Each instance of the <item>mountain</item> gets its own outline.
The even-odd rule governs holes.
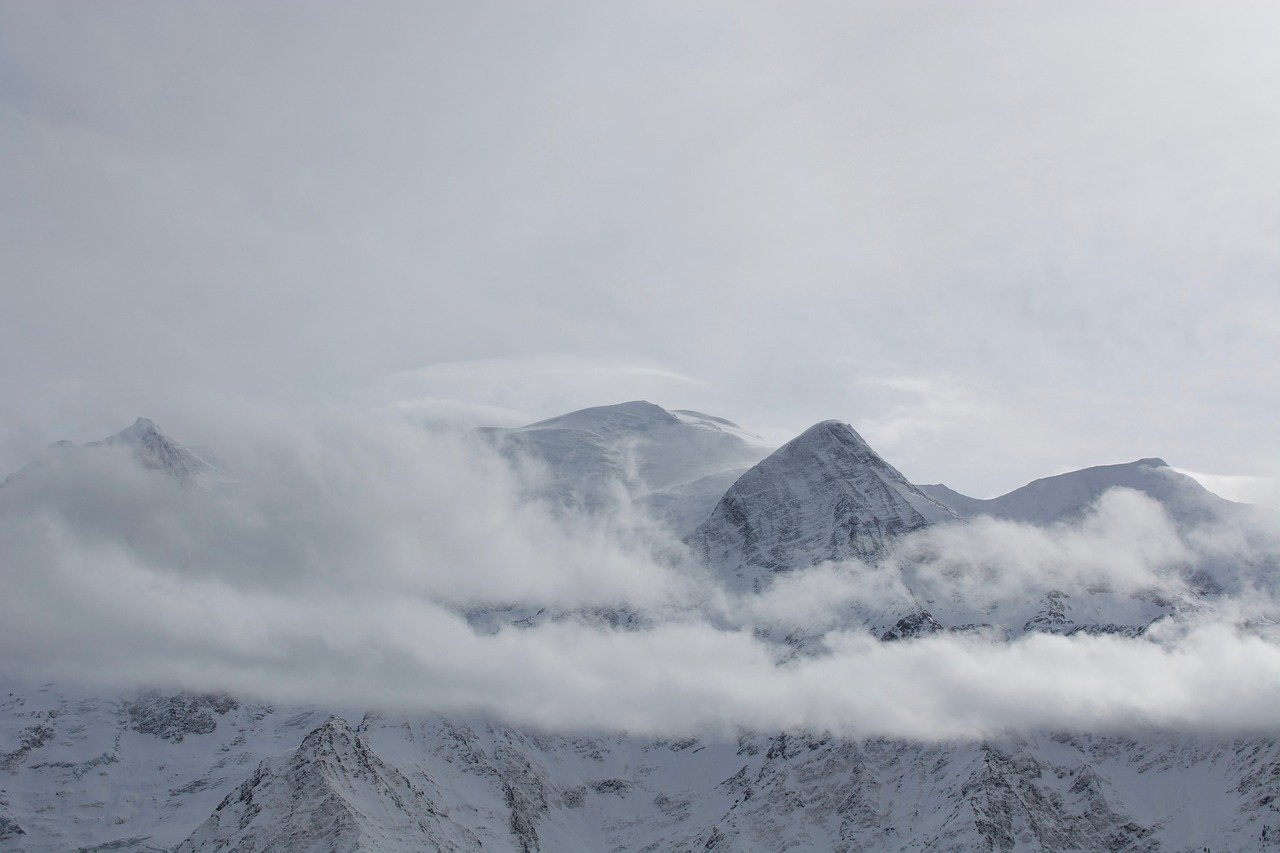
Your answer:
[[[1052,582],[1003,584],[998,569],[989,565],[948,564],[946,554],[938,554],[934,538],[920,536],[934,524],[963,522],[962,513],[911,484],[848,424],[826,420],[805,431],[740,477],[686,542],[722,582],[738,592],[767,590],[778,575],[826,563],[848,562],[836,569],[868,590],[842,605],[841,624],[889,641],[914,638],[945,631],[988,631],[1009,638],[1032,632],[1139,635],[1158,619],[1199,606],[1199,597],[1219,591],[1229,578],[1229,568],[1204,562],[1195,577],[1170,576],[1158,587],[1118,590],[1105,583],[1059,589]],[[1130,484],[1149,478],[1149,489],[1164,484],[1166,500],[1201,496],[1180,482],[1181,474],[1166,480],[1164,470],[1121,478],[1104,468],[1110,476],[1062,477],[1040,482],[1050,485],[1025,506],[1055,509],[1055,518],[1066,518],[1064,506],[1088,507],[1085,496],[1116,482]],[[826,630],[757,622],[752,630],[788,649],[781,655],[821,653],[821,634]],[[952,505],[962,510],[969,506],[956,500]]]
[[[1159,458],[1146,458],[1128,463],[1093,467],[1040,479],[993,499],[975,499],[959,493],[941,484],[919,486],[920,490],[966,519],[982,515],[1041,525],[1077,518],[1111,488],[1126,488],[1140,491],[1162,504],[1174,519],[1180,521],[1206,521],[1232,511],[1240,506],[1215,495],[1192,478],[1176,471]]]
[[[0,736],[0,776],[0,848],[7,850],[355,850],[632,851],[659,850],[1129,850],[1273,850],[1280,818],[1275,801],[1280,742],[1265,736],[1236,737],[1151,731],[1110,735],[1055,731],[949,741],[833,737],[819,732],[746,732],[721,736],[649,739],[621,734],[547,732],[502,725],[486,719],[366,714],[356,727],[316,709],[208,701],[188,695],[93,696],[60,692],[55,685],[0,684]],[[178,730],[141,726],[140,720],[192,708],[208,710],[213,721],[180,711]]]
[[[424,848],[439,851],[481,850],[480,841],[466,829],[452,822],[420,788],[373,753],[362,737],[336,716],[306,736],[288,760],[264,760],[253,774],[224,798],[207,820],[175,850],[179,853],[198,853],[233,848],[241,851],[322,850],[398,851]]]
[[[725,419],[687,410],[669,411],[644,400],[613,405],[588,408],[516,428],[482,428],[474,435],[496,448],[514,464],[532,470],[530,495],[575,509],[598,510],[615,506],[620,492],[648,509],[682,536],[708,515],[731,481],[770,451],[762,440]]]
[[[220,693],[100,692],[43,681],[13,681],[0,673],[0,850],[405,850],[941,850],[1260,850],[1280,846],[1280,741],[1271,732],[1170,731],[1141,726],[1115,732],[1021,731],[961,740],[841,737],[822,732],[721,731],[710,735],[654,738],[620,732],[544,730],[507,725],[478,713],[453,717],[265,703]],[[636,402],[588,409],[516,429],[478,432],[516,464],[538,470],[536,497],[579,507],[623,496],[670,518],[676,529],[701,512],[687,541],[741,601],[759,602],[785,574],[834,559],[855,580],[892,578],[902,591],[873,586],[824,624],[726,624],[777,644],[780,666],[797,655],[823,654],[823,632],[868,630],[887,643],[947,632],[974,633],[973,642],[999,642],[1025,633],[1142,635],[1148,624],[1213,596],[1212,590],[1111,589],[1105,584],[1001,583],[1001,566],[950,561],[941,542],[984,526],[944,524],[994,512],[1039,524],[1073,518],[1112,486],[1135,487],[1181,513],[1218,506],[1155,459],[1047,478],[994,501],[977,501],[938,487],[914,487],[845,423],[824,420],[771,454],[756,438],[723,419]],[[54,455],[126,450],[141,466],[201,488],[221,467],[142,420],[102,443],[55,446]],[[510,610],[468,614],[478,631],[519,631],[541,619],[594,620],[615,630],[647,630],[656,614],[608,608],[598,613],[525,615],[516,601]]]
[[[850,425],[833,420],[817,423],[743,474],[718,502],[710,516],[686,539],[693,549],[731,586],[759,590],[765,588],[774,574],[817,565],[821,562],[854,559],[872,563],[884,556],[892,539],[939,521],[960,520],[954,511],[921,491],[880,457]]]
[[[50,464],[74,464],[78,454],[91,453],[102,448],[114,448],[127,450],[135,461],[144,468],[164,473],[183,485],[204,489],[211,489],[230,482],[229,476],[221,462],[206,450],[197,451],[183,446],[168,436],[151,420],[139,416],[131,426],[105,439],[80,445],[67,441],[59,441],[49,447],[43,456],[3,480],[5,485],[36,475]]]

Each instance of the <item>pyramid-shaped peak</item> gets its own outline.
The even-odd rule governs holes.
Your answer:
[[[817,423],[807,429],[788,444],[798,446],[818,444],[835,443],[850,446],[870,448],[865,439],[849,424],[836,419],[829,419]]]
[[[346,744],[355,742],[357,738],[356,733],[344,718],[332,714],[327,721],[309,733],[302,742],[300,749],[306,751],[322,751],[333,752],[337,743]]]
[[[481,850],[482,844],[470,830],[454,822],[397,768],[378,758],[363,737],[337,716],[311,732],[292,755],[261,761],[256,772],[228,795],[177,851],[298,849],[319,850]]]
[[[685,540],[718,573],[733,585],[762,589],[775,573],[804,568],[824,562],[852,559],[874,562],[885,556],[892,539],[938,521],[958,519],[954,512],[919,490],[874,451],[850,425],[835,419],[815,424],[741,476],[723,496],[710,517]]]
[[[838,420],[826,420],[815,424],[777,450],[764,464],[793,468],[798,465],[811,466],[830,472],[833,476],[846,476],[852,468],[871,467],[883,470],[890,479],[905,481],[901,474],[879,455],[850,424]]]
[[[108,442],[116,442],[120,441],[136,443],[165,437],[163,432],[155,422],[145,417],[138,417],[132,425],[107,439]]]

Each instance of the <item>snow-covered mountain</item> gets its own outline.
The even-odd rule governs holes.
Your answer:
[[[883,459],[848,425],[831,419],[814,425],[742,475],[718,502],[710,516],[688,538],[690,544],[730,585],[758,590],[765,588],[774,574],[850,558],[873,562],[884,556],[892,539],[941,520],[960,520],[952,510],[919,490]]]
[[[1199,605],[1182,578],[1172,577],[1165,586],[1119,590],[1107,584],[1059,588],[1047,577],[1041,585],[1004,584],[996,566],[953,565],[937,552],[937,540],[920,536],[934,524],[964,523],[959,513],[911,484],[846,424],[828,420],[815,425],[748,471],[728,490],[708,519],[687,538],[691,548],[731,590],[762,592],[780,575],[828,563],[868,592],[847,601],[841,622],[887,640],[900,640],[945,631],[992,631],[1009,638],[1029,632],[1139,634],[1158,619]],[[813,633],[802,627],[781,628],[761,623],[755,630],[800,651],[811,651],[823,629]],[[958,575],[977,571],[989,576],[984,584],[965,583]]]
[[[533,494],[577,510],[613,507],[621,492],[650,510],[680,536],[685,534],[706,517],[729,485],[745,470],[768,454],[770,449],[761,439],[725,419],[686,410],[669,411],[645,400],[580,410],[518,428],[487,428],[475,431],[479,438],[490,442],[517,465],[532,466]]]
[[[154,694],[99,698],[58,693],[54,688],[10,684],[0,714],[4,742],[23,744],[0,757],[0,847],[13,850],[358,851],[449,850],[537,851],[582,850],[950,850],[1263,850],[1277,847],[1280,742],[1268,737],[1233,738],[1148,731],[1119,736],[1045,731],[968,742],[841,738],[810,732],[744,733],[737,737],[646,739],[617,734],[560,734],[515,728],[484,719],[421,718],[367,713],[356,726],[313,709],[247,705],[202,697]]]
[[[1176,471],[1159,458],[1145,458],[1130,463],[1098,466],[1039,479],[999,497],[988,499],[975,499],[959,493],[942,484],[918,486],[921,491],[949,507],[961,517],[972,518],[982,515],[1040,525],[1077,518],[1111,488],[1126,488],[1142,492],[1162,504],[1174,519],[1185,521],[1203,521],[1233,510],[1237,505],[1213,494],[1191,477]]]
[[[169,437],[150,419],[139,416],[131,426],[103,440],[80,445],[67,441],[60,441],[50,446],[43,456],[5,478],[4,485],[37,475],[52,464],[74,464],[79,455],[92,453],[101,448],[123,449],[128,451],[136,462],[144,468],[166,474],[185,486],[208,489],[229,483],[230,477],[223,464],[207,451],[188,448]]]
[[[263,760],[254,773],[220,802],[210,817],[177,848],[178,853],[228,849],[261,851],[303,849],[479,851],[483,848],[478,837],[451,820],[437,804],[442,796],[431,797],[396,768],[383,761],[345,721],[336,716],[308,734],[288,758]]]
[[[619,733],[549,731],[510,726],[487,716],[418,716],[353,708],[285,707],[235,696],[146,690],[103,695],[66,685],[14,680],[0,683],[0,849],[148,851],[655,850],[1280,850],[1280,742],[1271,732],[1240,736],[1144,729],[1110,733],[1028,731],[962,741],[850,738],[803,730],[657,739]],[[1154,459],[1050,477],[991,501],[975,501],[938,486],[914,487],[845,423],[824,420],[771,454],[756,437],[719,418],[637,402],[584,410],[517,429],[480,432],[515,463],[536,467],[539,498],[587,509],[622,495],[662,514],[734,596],[756,601],[788,575],[829,562],[859,584],[875,571],[898,586],[847,603],[840,626],[896,642],[945,631],[983,631],[993,637],[1035,632],[1137,635],[1158,618],[1211,599],[1215,590],[1010,587],[1000,584],[996,566],[956,593],[953,566],[938,561],[936,533],[974,531],[986,516],[1042,525],[1076,518],[1113,486],[1143,491],[1181,518],[1210,522],[1220,500]],[[88,454],[101,447],[126,448],[138,464],[200,488],[223,481],[220,467],[143,420],[104,442],[50,451]],[[754,629],[790,655],[820,654],[819,627],[778,630],[763,622]],[[646,614],[609,610],[592,617],[619,630],[645,630]],[[521,630],[521,620],[488,610],[473,620],[479,631]]]

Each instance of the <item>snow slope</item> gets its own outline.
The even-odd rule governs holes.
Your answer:
[[[1239,506],[1215,495],[1192,478],[1176,471],[1159,458],[1146,458],[1129,463],[1093,467],[1040,479],[993,499],[977,499],[965,496],[941,484],[919,486],[921,491],[949,507],[961,517],[970,518],[983,515],[1040,525],[1076,518],[1106,492],[1114,488],[1127,488],[1141,492],[1161,503],[1175,519],[1185,521],[1204,521]]]
[[[614,405],[589,408],[517,428],[487,428],[475,431],[478,437],[493,444],[513,462],[533,469],[535,487],[530,494],[570,508],[595,510],[613,507],[622,494],[646,507],[681,536],[706,517],[727,486],[746,468],[763,458],[771,450],[760,439],[727,420],[691,411],[669,411],[649,402],[636,401]]]

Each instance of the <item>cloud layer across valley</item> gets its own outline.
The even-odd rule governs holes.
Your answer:
[[[1097,731],[1147,725],[1234,730],[1273,729],[1280,714],[1280,641],[1274,629],[1275,534],[1261,525],[1206,539],[1178,532],[1156,504],[1136,493],[1111,493],[1079,523],[1041,529],[990,520],[930,530],[910,539],[885,566],[826,565],[784,576],[761,596],[730,596],[620,493],[616,511],[577,516],[518,499],[528,486],[471,442],[413,428],[394,417],[329,414],[251,418],[218,437],[238,484],[211,490],[184,488],[160,473],[140,469],[121,448],[54,452],[0,491],[0,642],[6,674],[127,689],[142,683],[242,693],[274,701],[352,704],[426,712],[481,712],[518,723],[668,734],[800,726],[849,733],[933,737],[970,736],[1011,727],[1071,727]],[[877,641],[849,614],[901,598],[903,577],[944,605],[986,595],[995,615],[1050,588],[1071,596],[1106,587],[1123,596],[1189,596],[1186,578],[1207,566],[1225,589],[1138,637],[1030,634],[1008,641],[977,630],[893,643]],[[507,608],[544,617],[493,631],[476,629],[467,617],[479,608]],[[770,628],[807,632],[813,642],[799,655],[768,638]],[[631,628],[614,628],[594,613],[639,613]]]

